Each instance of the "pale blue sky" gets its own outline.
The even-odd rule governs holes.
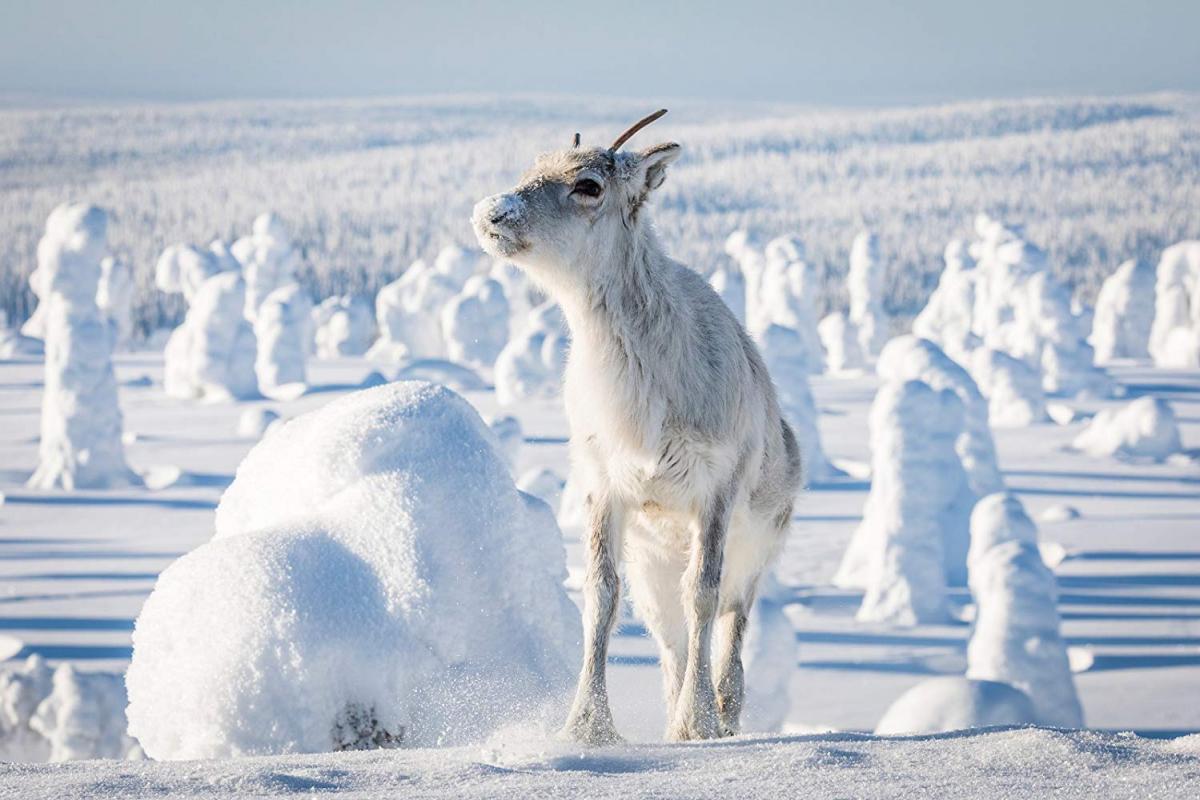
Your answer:
[[[1061,93],[1120,93],[1200,87],[1200,0],[988,0],[922,0],[815,2],[772,0],[657,2],[542,0],[413,2],[286,0],[0,0],[0,93],[117,98],[315,97],[457,92],[565,92],[663,98],[741,98],[846,105]]]

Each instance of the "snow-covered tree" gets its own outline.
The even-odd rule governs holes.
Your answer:
[[[1073,441],[1071,446],[1095,457],[1117,456],[1161,461],[1182,449],[1180,434],[1176,416],[1170,404],[1161,398],[1143,396],[1117,408],[1106,408],[1097,413]]]
[[[1154,319],[1150,335],[1149,350],[1156,365],[1161,367],[1194,368],[1200,366],[1200,240],[1180,242],[1164,250],[1156,270]]]
[[[943,255],[945,266],[937,286],[924,307],[911,324],[913,334],[938,344],[944,352],[961,364],[965,364],[970,352],[978,344],[978,337],[972,332],[975,301],[975,285],[978,275],[975,270],[975,263],[964,240],[953,240],[946,247]]]
[[[114,349],[124,349],[128,347],[132,334],[132,307],[134,287],[131,272],[125,263],[110,256],[101,260],[101,274],[97,290],[96,303],[109,327]]]
[[[305,290],[295,283],[275,289],[259,305],[254,323],[254,332],[257,343],[255,370],[260,391],[268,397],[284,399],[301,395],[307,388],[305,360],[312,337],[311,324],[312,304]]]
[[[1105,364],[1119,358],[1142,359],[1147,357],[1151,329],[1154,320],[1155,272],[1147,262],[1137,259],[1130,259],[1121,264],[1115,272],[1105,280],[1100,290],[1094,311],[1090,343],[1094,349],[1096,364]]]
[[[442,308],[458,293],[459,288],[454,279],[418,260],[398,279],[382,288],[376,296],[376,315],[380,337],[368,353],[368,357],[377,360],[395,362],[419,359],[441,359],[446,355],[440,316]]]
[[[837,472],[824,453],[818,427],[818,410],[808,382],[809,367],[807,350],[798,331],[778,325],[769,325],[758,339],[758,344],[777,391],[779,403],[785,419],[792,427],[801,450],[806,481],[823,481]]]
[[[1026,362],[1013,357],[1002,351],[984,345],[971,352],[967,364],[971,376],[975,381],[983,395],[988,398],[987,421],[992,427],[1001,428],[1023,427],[1046,420],[1046,404],[1039,373]]]
[[[758,327],[749,330],[758,339],[767,325],[777,325],[796,331],[803,345],[810,372],[816,374],[824,371],[824,352],[817,326],[817,318],[814,302],[817,290],[811,268],[804,260],[804,245],[797,237],[781,236],[768,242],[765,253],[765,263],[759,289]]]
[[[368,351],[376,335],[375,319],[369,304],[363,298],[347,295],[327,297],[313,309],[311,327],[314,332],[313,337],[314,352],[318,358],[335,358],[339,356],[361,356]]]
[[[474,275],[466,281],[461,292],[445,305],[441,313],[442,333],[449,359],[482,371],[490,371],[508,341],[510,308],[503,286],[499,282],[484,275]]]
[[[122,443],[122,418],[111,360],[111,339],[109,327],[95,301],[107,239],[107,215],[102,209],[84,204],[63,204],[52,210],[37,249],[38,271],[44,298],[45,372],[38,467],[27,483],[33,488],[105,488],[138,482],[126,463]]]
[[[823,318],[817,327],[825,357],[826,368],[833,374],[859,371],[866,367],[866,362],[859,341],[857,326],[849,321],[845,313],[840,311],[835,311]]]
[[[553,396],[561,390],[562,376],[566,361],[568,342],[568,335],[559,308],[551,303],[547,303],[530,312],[525,335],[509,341],[495,361],[494,380],[497,401],[504,407],[535,396]]]
[[[259,215],[253,222],[252,234],[238,239],[229,251],[241,266],[246,285],[245,316],[253,324],[256,320],[258,310],[272,292],[294,282],[299,259],[282,221],[276,214],[268,212]]]
[[[851,248],[849,270],[847,276],[847,289],[849,296],[849,320],[856,328],[861,350],[868,359],[876,357],[887,340],[890,320],[883,304],[884,280],[884,266],[881,259],[877,234],[869,231],[861,231],[856,237]]]

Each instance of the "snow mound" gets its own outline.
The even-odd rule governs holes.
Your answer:
[[[1020,690],[1003,683],[952,676],[946,676],[925,680],[908,690],[889,706],[875,729],[875,735],[906,735],[929,734],[983,727],[1034,724],[1036,715],[1030,698]]]
[[[1173,409],[1167,401],[1147,396],[1137,399],[1119,408],[1107,408],[1100,411],[1072,442],[1073,447],[1095,457],[1116,456],[1162,461],[1182,449],[1179,430]]]
[[[415,380],[439,383],[457,391],[478,391],[487,389],[487,384],[477,373],[465,366],[441,359],[419,359],[406,364],[396,373],[395,381],[410,381]]]
[[[971,516],[972,551],[970,565],[970,589],[978,610],[967,652],[967,678],[1003,682],[1022,690],[1032,700],[1037,723],[1072,728],[1083,727],[1083,714],[1074,685],[1066,645],[1060,634],[1056,580],[1051,570],[1045,565],[1036,542],[1036,528],[1017,499],[1011,495],[995,494],[980,500]]]
[[[141,757],[140,746],[125,733],[125,687],[120,675],[108,673],[81,673],[68,663],[52,669],[39,656],[33,655],[22,664],[0,670],[0,760],[31,762],[106,758],[113,759]]]
[[[901,625],[946,621],[948,615],[945,602],[947,540],[955,550],[965,529],[964,499],[972,499],[964,470],[953,445],[963,429],[963,405],[951,390],[936,391],[923,382],[917,381],[885,383],[878,391],[869,417],[872,457],[872,481],[861,523],[855,532],[834,581],[838,586],[866,588],[857,619]]]
[[[549,508],[515,488],[488,429],[465,400],[443,387],[413,381],[356,392],[296,418],[258,443],[245,458],[216,513],[216,536],[163,571],[137,622],[128,677],[130,731],[154,759],[178,759],[472,741],[567,695],[578,659],[579,613],[561,587],[566,574],[562,542]]]
[[[1134,258],[1121,264],[1115,272],[1105,280],[1098,295],[1094,312],[1090,342],[1094,349],[1096,364],[1106,364],[1119,358],[1142,359],[1147,357],[1151,329],[1154,320],[1155,272],[1146,262]]]
[[[312,310],[311,326],[314,333],[314,348],[316,356],[323,359],[344,356],[360,356],[368,351],[376,335],[375,321],[370,305],[361,298],[345,295],[326,298]]]
[[[500,453],[511,472],[515,474],[524,442],[523,428],[518,418],[510,415],[503,415],[495,418],[489,423],[489,427],[498,441]]]
[[[1039,516],[1039,521],[1050,523],[1066,522],[1080,518],[1081,512],[1074,506],[1066,504],[1056,504],[1045,508]]]

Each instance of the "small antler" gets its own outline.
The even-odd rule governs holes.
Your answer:
[[[574,133],[573,147],[578,148],[581,142],[581,136],[579,132]]]
[[[667,109],[663,108],[647,116],[636,123],[618,137],[610,148],[613,152],[617,150],[643,128],[660,118],[667,113]]]

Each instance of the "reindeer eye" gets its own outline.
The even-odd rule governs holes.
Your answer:
[[[600,183],[595,180],[588,178],[583,178],[575,182],[571,194],[579,194],[590,197],[599,197],[602,191],[602,187]]]

